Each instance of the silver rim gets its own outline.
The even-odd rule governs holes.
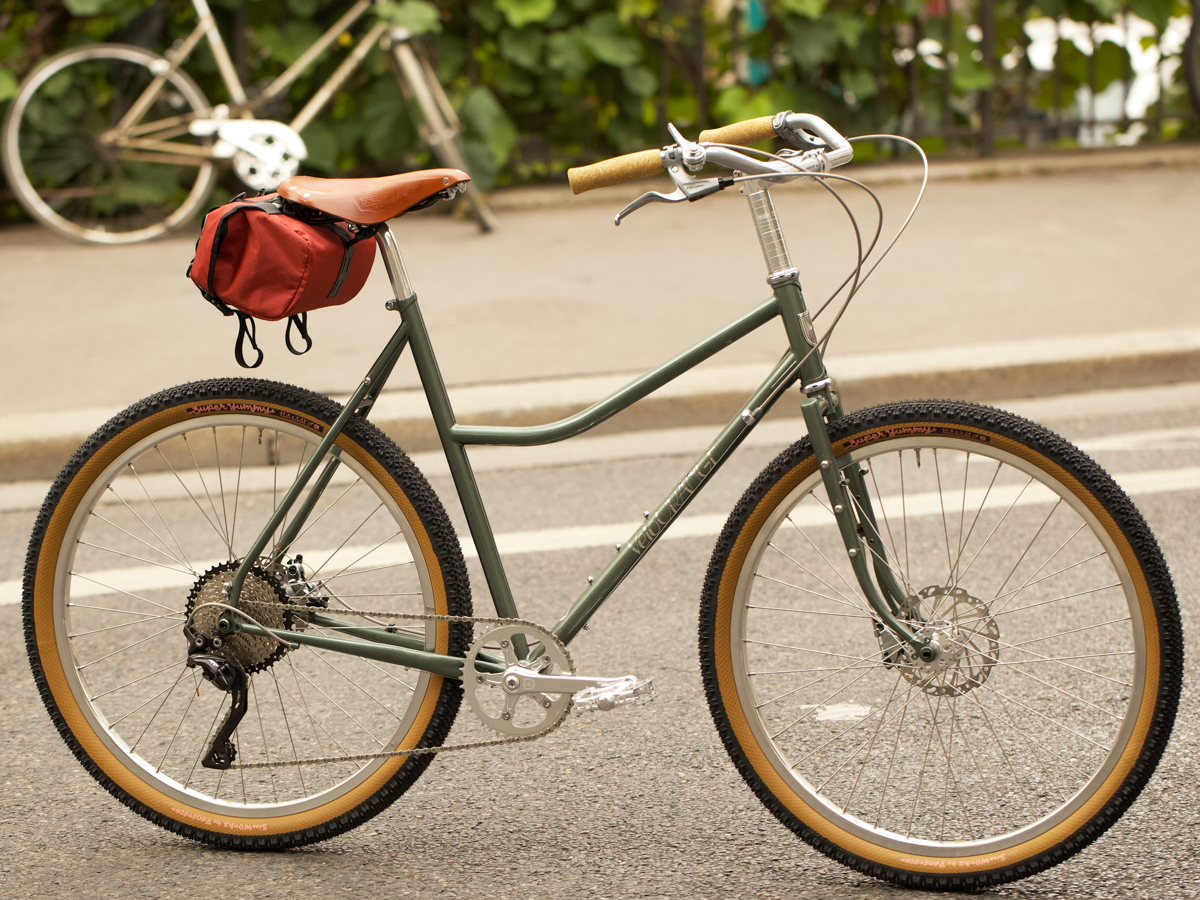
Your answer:
[[[1041,835],[1080,808],[1110,774],[1133,730],[1144,684],[1145,638],[1135,589],[1115,545],[1080,500],[1040,470],[1013,455],[971,441],[922,436],[860,448],[848,457],[863,469],[891,568],[905,586],[920,621],[950,651],[937,667],[925,668],[899,653],[894,641],[882,634],[853,575],[818,473],[807,478],[773,511],[752,545],[738,581],[730,639],[737,691],[750,727],[775,770],[808,805],[844,829],[876,845],[926,856],[959,857],[999,851]]]
[[[117,458],[86,492],[67,529],[55,579],[54,610],[59,656],[71,690],[93,730],[132,773],[159,791],[194,808],[249,817],[281,816],[321,806],[356,788],[386,761],[277,765],[263,769],[216,771],[198,764],[229,707],[229,698],[186,667],[186,645],[181,633],[190,590],[212,566],[234,559],[253,540],[318,442],[315,435],[295,425],[243,415],[222,415],[178,424],[144,439]],[[429,674],[304,647],[251,675],[249,709],[236,734],[237,763],[275,762],[393,750],[409,730],[429,687]],[[339,606],[419,613],[435,612],[429,574],[414,533],[388,491],[352,458],[339,452],[341,466],[293,547],[308,570],[300,595],[327,597],[331,616]],[[399,622],[394,628],[423,636],[427,650],[435,647],[436,625]],[[357,627],[389,628],[392,623],[358,619]],[[314,633],[336,634],[336,630],[309,627]]]
[[[209,160],[198,165],[195,180],[185,197],[174,210],[157,221],[127,230],[110,230],[105,222],[81,224],[62,214],[45,199],[30,181],[21,156],[21,134],[30,103],[47,82],[69,67],[87,62],[107,60],[118,61],[147,68],[163,58],[139,48],[116,45],[101,45],[70,51],[52,59],[32,74],[11,104],[5,121],[3,139],[3,161],[5,174],[23,208],[36,220],[69,238],[103,244],[126,244],[147,240],[161,235],[188,220],[205,203],[216,177],[215,165]],[[184,73],[177,71],[168,79],[178,98],[195,114],[204,115],[208,108],[208,102],[194,82]]]

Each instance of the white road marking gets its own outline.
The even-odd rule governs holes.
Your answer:
[[[501,533],[495,537],[502,555],[575,550],[615,545],[627,541],[641,525],[641,521]],[[89,581],[77,577],[72,586],[72,599],[106,594],[116,590],[134,592],[192,586],[194,577],[155,566],[133,566],[83,573]],[[371,552],[371,546],[347,546],[338,551],[305,550],[306,559],[320,562],[323,576],[345,569],[368,568],[412,561],[406,546],[384,547]],[[1200,489],[1200,466],[1126,473],[1113,476],[1131,497]],[[682,516],[662,535],[662,540],[717,536],[728,518],[720,513]],[[935,491],[906,497],[907,516],[939,515],[942,505]],[[823,508],[813,505],[793,513],[793,520],[803,528],[833,524],[829,515]],[[987,509],[1006,507],[1019,497],[1021,485],[995,486],[987,498]],[[1056,495],[1039,484],[1033,484],[1020,495],[1019,506],[1052,502]],[[21,601],[21,580],[0,581],[0,606],[16,604]],[[879,504],[883,510],[896,509],[900,503],[899,495],[881,497]],[[478,552],[468,536],[461,539],[464,556],[474,559]],[[984,497],[983,488],[967,491],[967,505],[978,505]],[[200,572],[219,561],[213,560],[196,565]]]

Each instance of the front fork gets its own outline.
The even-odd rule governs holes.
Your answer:
[[[769,184],[749,181],[743,191],[747,194],[769,273],[768,280],[774,290],[791,348],[799,362],[798,381],[807,398],[800,404],[826,492],[855,576],[870,606],[888,630],[913,649],[916,657],[927,663],[937,657],[937,649],[913,632],[896,614],[909,618],[908,588],[896,577],[879,532],[865,478],[870,471],[844,457],[839,461],[834,452],[827,424],[844,416],[838,393],[832,389],[794,267],[791,262],[769,193]]]

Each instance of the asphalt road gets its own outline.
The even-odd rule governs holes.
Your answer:
[[[8,898],[209,896],[227,898],[374,896],[519,897],[920,897],[857,875],[818,855],[780,826],[747,790],[719,743],[704,701],[696,655],[696,608],[712,536],[663,541],[570,648],[580,671],[654,676],[660,697],[644,708],[574,719],[535,744],[442,756],[399,802],[361,829],[302,850],[271,855],[220,852],[176,838],[129,813],[94,783],[70,755],[50,724],[33,687],[25,658],[18,606],[0,606],[4,754],[0,760],[0,896]],[[1188,675],[1174,738],[1154,779],[1124,819],[1097,843],[1058,868],[991,893],[1017,897],[1193,897],[1200,893],[1193,860],[1200,847],[1195,679]],[[479,479],[498,533],[630,521],[670,489],[691,461],[684,456],[654,457],[652,444],[641,459],[481,472]],[[1098,403],[1040,402],[1026,405],[1074,441],[1126,434],[1094,454],[1114,474],[1200,466],[1200,411],[1194,393],[1139,414],[1100,415]],[[550,623],[609,556],[611,547],[513,554],[507,565],[525,616]],[[1180,594],[1188,645],[1196,646],[1199,561],[1192,524],[1200,493],[1150,492],[1136,499],[1162,544]],[[743,447],[688,511],[694,515],[725,513],[778,447]],[[32,510],[0,510],[0,582],[19,578]],[[451,740],[481,735],[464,707]],[[477,610],[486,609],[479,566],[471,563]],[[1172,428],[1173,438],[1139,441],[1139,432]],[[453,495],[445,475],[430,479],[444,500]]]

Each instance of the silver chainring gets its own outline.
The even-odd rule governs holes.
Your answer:
[[[960,696],[983,685],[999,658],[999,629],[986,604],[957,586],[930,585],[909,597],[903,617],[915,633],[938,647],[939,655],[928,664],[916,658],[909,647],[880,625],[876,629],[885,664],[897,669],[903,677],[925,693],[934,696]]]
[[[539,657],[526,666],[543,673],[574,675],[573,663],[564,645],[552,634],[538,627],[527,624],[506,624],[489,631],[475,641],[464,659],[462,684],[468,705],[485,726],[500,734],[511,737],[534,738],[555,729],[569,713],[573,698],[571,693],[550,694],[522,692],[518,680],[508,686],[504,673],[480,667],[480,656],[503,658],[505,668],[521,664],[523,660],[516,643],[523,637],[527,648],[543,647]]]

